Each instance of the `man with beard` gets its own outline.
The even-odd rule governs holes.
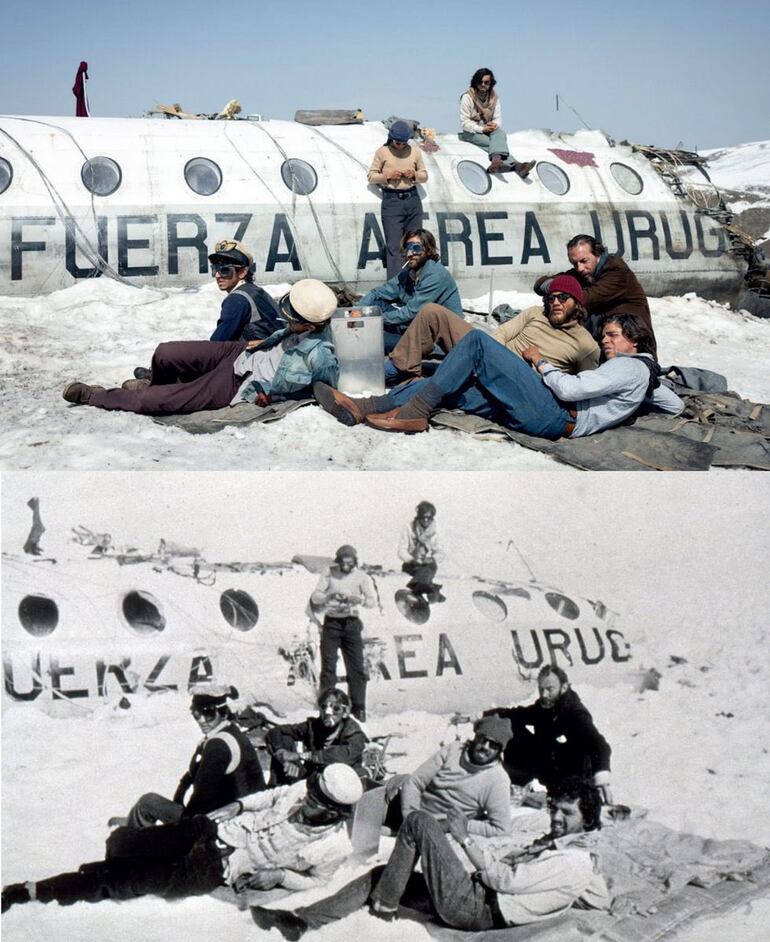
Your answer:
[[[536,923],[562,915],[574,904],[584,909],[608,909],[611,902],[608,889],[591,852],[600,824],[601,803],[595,788],[583,780],[571,779],[549,793],[550,831],[525,849],[517,848],[500,856],[487,844],[475,842],[462,815],[454,812],[449,819],[449,831],[476,871],[471,874],[452,848],[439,823],[422,810],[412,813],[399,831],[393,853],[385,867],[377,867],[343,887],[334,895],[293,911],[253,907],[253,920],[263,929],[278,928],[286,940],[297,940],[309,929],[315,929],[352,914],[369,900],[369,913],[388,922],[396,918],[399,904],[423,909],[426,897],[433,913],[442,924],[460,930],[475,932]],[[419,858],[422,874],[413,872]]]
[[[644,323],[652,337],[652,353],[656,355],[656,344],[647,297],[639,281],[621,257],[611,254],[598,239],[586,234],[578,234],[567,243],[568,260],[572,267],[569,271],[562,273],[577,278],[583,287],[588,315],[586,327],[597,340],[601,338],[600,329],[602,321],[609,315],[621,312],[635,315]],[[554,276],[544,276],[535,281],[534,289],[538,294],[547,295],[552,289],[551,284]]]
[[[437,303],[462,317],[462,306],[458,288],[450,272],[441,264],[435,238],[429,230],[414,227],[405,233],[402,245],[406,255],[406,262],[402,269],[381,286],[366,293],[356,305],[361,307],[375,305],[381,308],[383,317],[385,352],[393,350],[401,336],[423,306],[428,303]]]
[[[555,440],[564,437],[583,437],[622,424],[644,406],[671,414],[678,414],[685,404],[660,378],[660,370],[651,352],[652,335],[635,315],[619,314],[609,316],[602,327],[602,351],[606,360],[595,370],[588,370],[571,377],[547,361],[534,343],[518,357],[481,331],[471,331],[450,351],[431,378],[403,384],[386,395],[344,400],[334,396],[328,411],[336,410],[338,420],[351,426],[363,421],[383,431],[411,434],[428,431],[430,415],[439,408],[454,408],[495,422],[519,433]],[[313,387],[317,399],[323,388],[318,383]]]
[[[363,775],[362,757],[368,740],[357,721],[350,716],[350,699],[344,691],[334,688],[321,691],[318,700],[319,716],[311,717],[300,723],[278,725],[269,730],[265,739],[266,747],[272,758],[271,785],[287,784],[307,777],[309,773],[320,770],[332,763],[339,762],[351,766],[359,775]]]
[[[565,373],[573,374],[595,369],[599,362],[599,348],[591,336],[581,325],[587,314],[583,302],[583,291],[578,281],[570,276],[561,276],[553,279],[551,289],[542,306],[533,306],[524,310],[494,331],[491,336],[511,352],[526,358],[536,348],[540,357]],[[422,360],[438,345],[446,354],[474,330],[473,326],[449,310],[437,304],[427,304],[420,311],[386,361],[385,374],[389,384],[395,380],[404,381],[422,377]],[[359,411],[357,401],[323,383],[315,383],[313,391],[319,405],[344,424],[357,424],[349,419]]]
[[[476,725],[473,739],[464,743],[456,740],[443,746],[409,775],[396,776],[386,784],[386,799],[389,803],[386,822],[395,831],[413,810],[426,812],[441,822],[443,829],[448,830],[448,814],[453,808],[467,818],[470,833],[483,837],[498,837],[506,835],[510,829],[510,784],[501,763],[501,756],[511,737],[510,723],[504,718],[488,716],[481,719]]]
[[[531,705],[489,709],[482,715],[504,717],[511,722],[513,737],[504,755],[504,766],[514,784],[523,785],[536,778],[549,789],[571,775],[592,778],[607,804],[613,803],[610,788],[610,746],[595,726],[591,715],[569,683],[566,672],[558,666],[546,665],[537,676],[539,698]]]

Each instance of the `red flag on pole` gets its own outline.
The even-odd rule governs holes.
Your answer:
[[[81,61],[72,90],[73,94],[76,98],[76,117],[86,117],[90,116],[86,87],[88,76],[88,65],[86,61]]]

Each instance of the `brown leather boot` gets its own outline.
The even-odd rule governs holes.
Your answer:
[[[516,163],[513,168],[516,173],[522,178],[526,178],[537,163],[533,159],[532,161]]]
[[[97,390],[104,390],[105,387],[96,385],[90,385],[78,382],[74,382],[67,385],[63,391],[62,395],[65,400],[74,404],[88,404],[93,392]]]
[[[150,379],[141,379],[135,378],[133,379],[128,379],[121,384],[121,388],[125,390],[134,391],[141,390],[150,386]]]

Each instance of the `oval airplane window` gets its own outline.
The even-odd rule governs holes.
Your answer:
[[[461,160],[456,167],[457,174],[462,184],[472,193],[476,195],[484,195],[490,191],[492,183],[490,175],[486,171],[480,164],[470,160]]]
[[[566,618],[572,620],[578,619],[580,611],[577,605],[570,599],[558,593],[550,592],[546,592],[545,597],[548,603],[554,611]]]
[[[409,621],[418,625],[423,625],[430,619],[430,605],[421,597],[407,589],[396,590],[394,599],[399,612]]]
[[[34,637],[45,637],[51,634],[57,627],[59,618],[58,607],[52,599],[41,595],[27,595],[21,600],[18,610],[18,617],[25,630]]]
[[[570,190],[570,182],[565,172],[559,167],[547,161],[542,161],[537,163],[537,173],[540,180],[547,189],[559,196],[564,195]]]
[[[508,612],[505,603],[495,594],[485,591],[480,590],[473,592],[472,597],[473,602],[478,611],[488,619],[497,622],[501,622],[506,619]]]
[[[86,161],[81,168],[81,178],[84,185],[93,195],[108,196],[115,192],[120,186],[122,179],[122,174],[119,166],[113,159],[103,156],[97,156]]]
[[[137,635],[146,636],[162,632],[166,626],[166,620],[160,609],[160,604],[156,598],[146,591],[138,590],[131,590],[123,598],[121,608],[123,617],[128,625]]]
[[[612,163],[610,166],[610,171],[615,180],[623,190],[632,195],[639,195],[643,189],[643,181],[640,175],[633,169],[621,163]]]
[[[12,182],[13,172],[10,162],[4,158],[0,158],[0,194],[6,191]]]
[[[184,177],[189,187],[198,195],[209,196],[217,192],[222,185],[222,173],[218,165],[210,159],[200,157],[196,157],[187,162],[184,169]]]
[[[249,631],[255,627],[259,619],[259,610],[256,601],[245,591],[234,589],[226,589],[220,597],[220,611],[230,626],[240,631]]]
[[[314,191],[317,185],[317,175],[312,166],[303,160],[295,158],[288,158],[281,167],[281,175],[286,187],[298,195],[308,195]]]

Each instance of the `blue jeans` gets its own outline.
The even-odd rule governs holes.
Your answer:
[[[426,382],[430,382],[444,393],[441,405],[446,408],[455,408],[490,419],[510,429],[531,435],[556,440],[564,434],[572,416],[526,361],[480,330],[472,330],[447,355],[431,378],[397,387],[389,393],[394,406],[401,406],[419,392]]]
[[[481,132],[473,132],[461,131],[458,136],[460,140],[473,144],[488,152],[490,156],[497,154],[505,161],[509,156],[506,134],[501,128],[498,128],[490,134],[486,134]]]
[[[411,813],[399,831],[394,850],[386,866],[375,868],[345,886],[332,896],[295,911],[310,928],[315,929],[350,915],[364,905],[370,897],[378,899],[385,906],[392,909],[402,903],[413,908],[425,909],[425,901],[444,924],[461,930],[480,931],[502,927],[502,920],[489,904],[489,891],[468,873],[448,842],[441,825],[429,813],[419,811]],[[422,861],[423,876],[412,873],[418,858]]]

